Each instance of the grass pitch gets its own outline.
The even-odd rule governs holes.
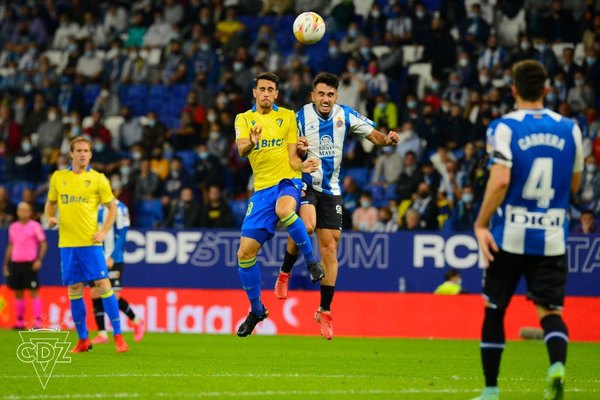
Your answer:
[[[470,399],[480,392],[483,384],[478,341],[390,339],[338,338],[328,341],[316,336],[256,336],[248,337],[171,334],[147,334],[142,343],[134,343],[131,335],[125,335],[130,345],[130,353],[116,354],[114,344],[98,345],[89,353],[71,354],[71,363],[57,364],[45,390],[40,384],[32,364],[22,363],[15,354],[22,339],[16,331],[0,331],[0,399],[140,399],[153,398],[180,399],[203,398],[291,399]],[[500,384],[502,399],[541,399],[548,365],[547,356],[542,342],[519,341],[507,343],[501,370]],[[600,399],[600,343],[570,343],[566,391],[566,399]],[[75,333],[71,331],[69,340],[75,342]]]

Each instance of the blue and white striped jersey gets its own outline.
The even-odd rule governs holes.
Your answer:
[[[518,110],[493,121],[487,131],[488,147],[492,163],[504,164],[511,169],[511,180],[505,200],[492,218],[491,232],[498,246],[505,251],[517,254],[523,254],[553,256],[565,254],[568,225],[568,213],[572,173],[583,171],[582,139],[581,130],[575,122],[547,109],[537,110]]]
[[[364,138],[373,131],[374,123],[350,107],[344,105],[334,104],[328,119],[323,119],[318,113],[314,104],[310,102],[296,113],[299,135],[307,137],[309,145],[308,152],[308,158],[319,158],[321,162],[319,169],[311,174],[303,173],[303,181],[317,191],[332,195],[341,195],[339,180],[340,169],[344,148],[345,140],[349,132]]]
[[[115,198],[117,209],[117,214],[115,222],[112,228],[105,237],[103,245],[105,258],[112,257],[115,263],[122,263],[124,260],[124,254],[126,239],[126,235],[127,231],[130,226],[130,218],[129,211],[126,205]],[[107,217],[106,208],[102,205],[99,206],[98,221],[99,229],[101,229]]]

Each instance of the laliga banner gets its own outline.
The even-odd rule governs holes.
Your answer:
[[[470,234],[444,235],[436,233],[378,233],[344,232],[341,237],[338,256],[340,268],[336,290],[348,291],[387,292],[432,292],[443,280],[444,273],[451,267],[461,271],[464,289],[471,293],[480,293],[482,272],[476,239]],[[127,237],[125,267],[123,282],[125,287],[198,288],[209,289],[239,289],[241,285],[238,275],[236,254],[239,243],[239,231],[227,230],[129,230]],[[567,288],[567,295],[590,296],[600,296],[600,236],[572,236],[568,240],[569,274]],[[264,289],[272,289],[286,249],[287,236],[283,231],[279,233],[261,249],[258,259],[262,266],[262,281]],[[60,266],[56,231],[48,231],[49,250],[41,272],[41,285],[60,285]],[[318,289],[310,281],[301,256],[293,272],[290,285],[292,289]],[[0,239],[0,250],[4,252],[6,245],[6,230]],[[523,294],[523,286],[518,291]]]

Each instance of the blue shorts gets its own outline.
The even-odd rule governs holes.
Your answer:
[[[85,247],[68,247],[60,249],[62,281],[64,285],[70,285],[82,282],[94,281],[108,277],[108,272],[102,246],[87,246]]]
[[[276,215],[276,203],[279,198],[285,196],[292,196],[296,201],[296,213],[299,209],[302,184],[301,179],[284,179],[277,185],[255,192],[249,201],[246,215],[242,224],[242,231],[241,236],[255,239],[262,245],[273,236],[280,218]]]

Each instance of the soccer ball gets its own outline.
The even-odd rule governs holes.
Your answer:
[[[320,15],[314,12],[304,12],[295,19],[293,26],[293,32],[296,39],[303,44],[313,44],[319,41],[325,33],[326,27],[324,20]]]

